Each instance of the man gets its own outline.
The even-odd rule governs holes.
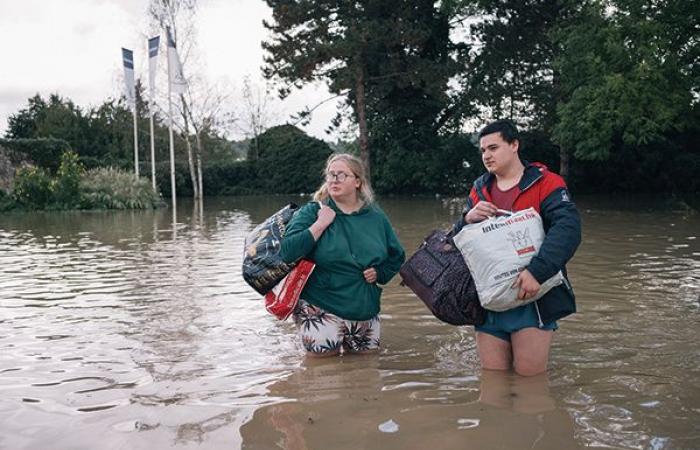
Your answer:
[[[539,212],[543,220],[545,237],[538,254],[518,276],[513,286],[519,289],[518,298],[523,300],[536,294],[541,284],[561,270],[566,277],[565,265],[573,255],[581,240],[580,218],[563,179],[539,163],[530,163],[520,159],[520,143],[517,129],[511,121],[500,120],[487,125],[479,134],[482,160],[488,172],[475,181],[467,201],[466,212],[457,225],[459,229],[466,224],[479,222],[498,214],[498,209],[516,211],[532,207]],[[512,368],[520,375],[530,376],[546,371],[553,331],[557,328],[557,320],[576,311],[574,296],[569,282],[566,278],[563,284],[554,288],[537,301],[503,312],[488,311],[485,324],[476,327],[476,342],[482,368],[493,370],[507,370]]]

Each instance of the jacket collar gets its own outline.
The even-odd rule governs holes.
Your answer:
[[[548,169],[546,165],[538,162],[533,162],[523,161],[524,166],[525,166],[523,174],[518,184],[518,187],[521,192],[525,191],[541,178],[542,178]],[[481,198],[484,189],[489,190],[496,177],[492,173],[486,172],[476,180],[475,185],[476,190]]]

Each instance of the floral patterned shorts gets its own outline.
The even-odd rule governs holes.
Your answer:
[[[316,353],[334,353],[342,350],[352,352],[359,352],[377,349],[380,344],[380,320],[378,315],[366,321],[355,321],[343,319],[309,303],[300,298],[293,315],[294,321],[298,328],[298,332],[303,345],[307,352]]]

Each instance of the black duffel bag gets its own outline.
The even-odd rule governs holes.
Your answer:
[[[244,255],[242,267],[242,274],[245,281],[260,294],[264,296],[292,270],[296,263],[286,264],[279,254],[282,240],[287,226],[297,209],[297,204],[290,203],[267,219],[248,234],[245,240]]]
[[[403,285],[408,286],[426,305],[433,315],[442,321],[454,325],[480,325],[484,323],[486,312],[479,302],[475,284],[460,252],[453,243],[451,233],[443,230],[434,230],[424,241],[418,249],[404,264],[400,270]]]

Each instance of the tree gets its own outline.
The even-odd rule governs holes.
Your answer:
[[[257,174],[258,185],[262,192],[277,193],[293,193],[308,192],[320,184],[325,162],[331,153],[330,147],[323,141],[309,136],[301,130],[291,125],[281,125],[270,128],[258,137],[259,142],[252,142],[248,152],[259,150],[258,159],[248,158],[254,163]]]
[[[272,123],[277,121],[277,116],[272,107],[272,98],[268,89],[254,84],[248,75],[243,79],[243,101],[241,106],[233,119],[233,124],[251,143],[255,145],[254,151],[249,153],[250,157],[257,159],[259,155],[259,136],[270,127]]]
[[[693,87],[697,88],[697,68],[694,76],[688,63],[688,54],[697,53],[697,39],[685,48],[679,45],[678,24],[687,23],[682,16],[692,15],[692,8],[684,2],[670,1],[663,7],[651,5],[641,0],[618,0],[612,9],[608,4],[591,1],[582,10],[581,19],[563,28],[560,34],[562,51],[556,60],[562,74],[561,86],[565,96],[558,108],[554,137],[557,142],[573,149],[577,158],[587,160],[607,160],[614,149],[626,146],[641,148],[653,143],[665,143],[668,133],[682,131],[692,125]]]
[[[179,96],[178,112],[179,118],[175,123],[186,146],[191,179],[195,198],[203,198],[202,167],[206,152],[205,145],[207,141],[206,137],[222,125],[222,109],[228,97],[227,91],[219,86],[212,86],[196,68],[202,65],[197,63],[195,18],[197,6],[197,0],[151,0],[149,14],[161,30],[169,29],[174,40],[177,44],[187,82],[187,91]]]
[[[456,3],[455,7],[459,14],[468,17],[467,40],[474,44],[474,51],[460,54],[462,72],[460,77],[461,91],[457,97],[459,103],[473,106],[462,108],[465,119],[473,118],[474,112],[481,122],[498,118],[509,118],[525,129],[540,130],[549,136],[556,122],[556,104],[561,101],[562,93],[559,86],[559,74],[553,60],[558,53],[558,45],[553,34],[572,13],[574,3],[567,0],[536,0],[524,2],[513,0],[475,0]],[[562,145],[559,149],[560,159],[560,173],[566,177],[568,170],[568,148]]]
[[[367,100],[371,147],[375,150],[372,159],[375,170],[374,184],[379,191],[404,192],[441,192],[448,183],[444,183],[444,162],[451,161],[453,147],[444,145],[450,139],[440,135],[449,132],[451,115],[448,82],[458,69],[454,56],[459,46],[451,45],[449,37],[450,29],[449,16],[432,2],[382,3],[382,7],[375,10],[375,20],[385,24],[394,23],[380,38],[372,42],[374,55],[368,68],[369,79]],[[461,168],[461,158],[455,167]],[[379,35],[379,25],[375,31]]]
[[[266,0],[273,11],[273,21],[264,24],[274,35],[262,45],[266,51],[264,75],[283,84],[280,90],[282,97],[288,94],[291,88],[315,81],[324,81],[333,95],[345,97],[346,107],[351,108],[359,131],[360,157],[369,169],[371,161],[380,161],[370,156],[370,146],[386,141],[389,137],[374,139],[373,134],[391,130],[392,136],[401,135],[395,131],[401,123],[406,132],[427,123],[434,136],[438,127],[434,126],[446,100],[446,83],[453,69],[448,52],[449,32],[447,17],[435,6],[435,2],[425,0],[388,2],[380,0],[364,0],[357,2],[344,2],[333,0],[310,2],[289,2],[285,0]],[[380,127],[377,122],[381,119],[385,122]]]
[[[53,138],[65,140],[70,143],[73,148],[79,152],[84,152],[91,147],[91,141],[89,137],[89,118],[71,100],[62,98],[59,94],[51,94],[46,102],[38,94],[28,100],[28,107],[9,117],[6,135],[10,139],[31,138]]]
[[[11,139],[34,138],[37,134],[37,123],[42,120],[48,105],[38,93],[33,97],[29,98],[27,107],[8,117],[8,123],[5,137]]]

